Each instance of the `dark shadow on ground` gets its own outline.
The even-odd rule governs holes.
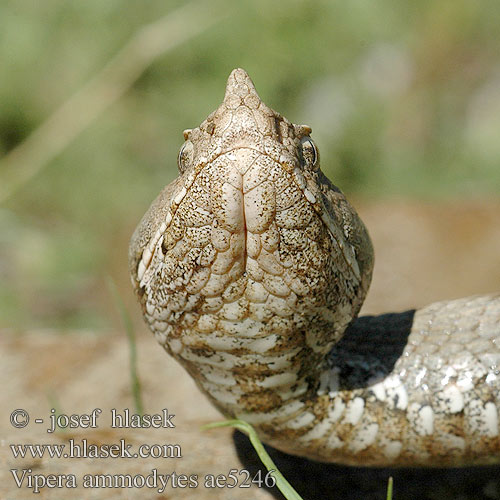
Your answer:
[[[387,484],[390,475],[394,478],[393,500],[422,500],[426,499],[439,500],[500,500],[500,466],[457,468],[413,469],[369,468],[341,466],[316,462],[288,455],[266,446],[273,460],[286,478],[305,500],[378,500],[386,498]],[[236,430],[233,439],[243,468],[248,470],[253,478],[259,469],[266,473],[247,437]],[[277,489],[273,487],[272,492],[277,499],[284,498]]]

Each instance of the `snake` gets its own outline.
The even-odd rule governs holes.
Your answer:
[[[222,104],[197,127],[183,131],[184,141],[177,157],[179,176],[162,190],[135,230],[129,246],[130,276],[146,322],[163,348],[188,371],[198,387],[225,417],[243,419],[254,427],[263,442],[286,453],[318,461],[361,466],[438,466],[451,467],[500,463],[500,293],[439,302],[417,310],[357,317],[371,280],[374,259],[372,244],[365,226],[342,192],[321,171],[319,153],[308,125],[295,125],[263,103],[246,71],[235,68],[228,79]]]

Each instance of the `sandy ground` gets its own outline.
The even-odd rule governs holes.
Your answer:
[[[175,428],[145,429],[110,429],[110,412],[113,407],[122,413],[125,408],[133,409],[128,370],[128,346],[123,332],[70,332],[66,334],[50,331],[15,332],[4,329],[0,337],[2,391],[0,395],[0,499],[170,499],[185,498],[208,499],[271,499],[277,494],[255,486],[249,488],[205,487],[205,477],[246,469],[253,478],[257,471],[255,455],[245,439],[228,429],[200,431],[201,424],[221,419],[219,415],[199,392],[187,374],[159,348],[145,327],[138,333],[139,371],[147,414],[168,410]],[[482,203],[433,205],[392,203],[361,206],[360,212],[372,235],[377,258],[373,285],[364,309],[365,313],[402,310],[437,300],[500,290],[500,203]],[[500,467],[456,470],[379,470],[326,466],[274,453],[274,457],[290,481],[299,488],[305,498],[384,498],[387,476],[395,476],[395,500],[414,498],[500,499]],[[72,438],[76,444],[112,444],[124,439],[136,451],[141,444],[179,444],[182,458],[81,458],[13,458],[10,444],[68,444]],[[84,475],[127,474],[146,477],[155,471],[159,474],[175,474],[176,488],[171,483],[160,493],[161,486],[136,488],[83,488]],[[32,475],[74,475],[79,488],[43,488],[35,496],[26,476],[22,488],[17,488],[10,469],[30,469]],[[84,415],[99,407],[103,411],[96,421],[98,428],[69,429],[51,434],[46,431],[50,423],[50,410],[54,405],[60,413]],[[31,419],[27,427],[18,430],[9,423],[10,413],[17,408],[27,410]],[[198,486],[191,489],[181,475],[197,477]],[[243,472],[239,477],[240,485],[246,476]],[[40,417],[44,424],[34,423]]]

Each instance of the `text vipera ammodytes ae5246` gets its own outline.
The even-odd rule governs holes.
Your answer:
[[[355,319],[370,285],[373,262],[373,249],[365,227],[342,193],[320,172],[318,152],[305,125],[295,125],[262,103],[246,71],[236,68],[229,77],[223,102],[198,128],[184,131],[185,142],[178,155],[179,177],[163,189],[141,221],[132,238],[129,253],[132,278],[147,323],[167,352],[180,362],[223,415],[244,419],[255,427],[263,441],[288,453],[323,461],[361,465],[455,465],[500,463],[499,413],[500,409],[500,294],[435,303],[420,310]]]

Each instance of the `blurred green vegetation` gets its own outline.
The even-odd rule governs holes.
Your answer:
[[[234,67],[243,67],[250,73],[263,100],[294,122],[310,124],[322,156],[322,167],[341,189],[358,197],[478,198],[499,196],[500,177],[500,3],[465,0],[423,1],[395,0],[307,1],[303,0],[213,1],[213,11],[229,11],[225,20],[156,59],[122,98],[112,105],[62,152],[0,207],[0,327],[108,328],[117,325],[104,284],[108,274],[130,295],[126,265],[127,241],[134,227],[158,191],[176,176],[176,154],[182,142],[182,130],[199,124],[221,101],[227,76]],[[0,4],[0,155],[4,155],[23,140],[99,71],[142,26],[163,16],[185,2],[158,0],[144,2],[128,0],[3,0]]]

